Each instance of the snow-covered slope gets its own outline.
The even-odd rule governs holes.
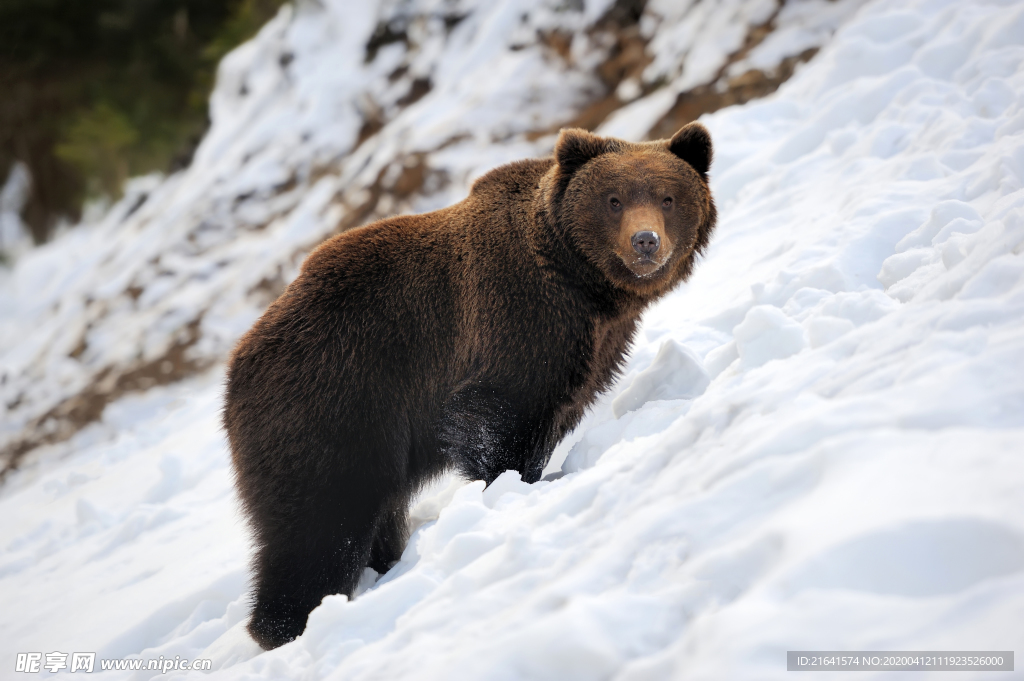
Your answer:
[[[696,83],[729,89],[731,68],[755,83],[774,76],[774,67],[825,41],[836,24],[862,1],[801,0],[779,11],[775,0],[736,0],[692,5],[653,1],[640,13],[638,1],[480,0],[355,3],[339,0],[304,0],[287,7],[256,38],[224,59],[211,101],[212,126],[188,170],[162,181],[152,176],[131,182],[124,199],[97,223],[76,228],[59,241],[20,259],[11,275],[0,272],[0,396],[8,411],[0,427],[0,471],[38,445],[61,441],[98,419],[105,405],[126,394],[177,381],[222,362],[235,341],[294,276],[305,254],[328,235],[385,215],[434,209],[463,198],[474,178],[505,161],[549,154],[559,126],[576,123],[595,125],[631,99],[653,89],[654,99],[645,98],[646,131],[662,119],[671,124],[678,96]],[[781,46],[772,40],[776,34],[796,36]]]
[[[360,14],[352,7],[299,5],[226,60],[213,102],[214,126],[188,174],[138,181],[114,213],[25,258],[3,284],[4,391],[21,402],[3,422],[12,442],[31,430],[32,419],[108,380],[102,415],[62,441],[34,449],[0,489],[0,664],[25,651],[96,651],[100,658],[210,658],[222,678],[448,679],[783,679],[786,649],[1010,650],[1024,638],[1024,196],[1024,4],[924,0],[866,4],[793,3],[774,15],[775,32],[747,50],[751,29],[770,20],[774,3],[650,3],[636,26],[653,59],[634,61],[609,81],[599,75],[628,42],[597,30],[608,6],[505,3],[415,5],[417,20],[394,20],[408,4]],[[411,513],[418,526],[400,563],[355,599],[327,597],[299,640],[264,654],[244,635],[246,536],[233,496],[228,455],[218,424],[221,356],[310,247],[341,222],[450,203],[479,172],[508,159],[547,152],[552,130],[613,91],[619,100],[599,131],[640,139],[680,105],[696,83],[717,83],[823,44],[822,50],[774,95],[704,117],[717,143],[711,183],[723,211],[712,249],[692,279],[647,314],[625,375],[555,454],[563,478],[528,486],[509,472],[493,484],[447,480],[424,493]],[[400,106],[416,79],[429,77],[432,89],[417,102]],[[177,383],[140,371],[146,362],[169,362]],[[372,60],[363,50],[369,35],[408,37],[381,46]],[[371,108],[382,126],[356,146]],[[144,377],[158,387],[122,384]],[[843,24],[827,42],[829,21]]]

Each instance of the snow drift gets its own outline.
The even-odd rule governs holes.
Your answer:
[[[610,3],[417,3],[373,9],[299,3],[225,60],[211,105],[215,124],[186,174],[138,180],[108,216],[22,258],[2,282],[4,438],[31,444],[0,490],[0,659],[25,651],[96,651],[101,658],[211,658],[220,678],[714,679],[784,677],[786,649],[1008,650],[1024,632],[1024,268],[1024,7],[1014,3],[923,0],[903,3],[649,3],[634,25],[647,58],[629,61],[630,37],[602,30]],[[774,73],[790,57],[821,46],[776,94],[704,116],[717,144],[711,184],[723,211],[712,249],[691,280],[647,313],[625,374],[558,451],[548,468],[564,477],[527,486],[511,471],[491,485],[447,479],[423,493],[411,512],[416,530],[400,563],[382,577],[367,571],[360,596],[325,598],[300,640],[264,654],[244,634],[247,540],[233,496],[228,455],[218,423],[222,356],[314,244],[337,228],[391,212],[429,209],[461,198],[473,177],[502,161],[549,152],[553,131],[599,104],[608,108],[597,131],[640,140],[683,106],[751,72]]]

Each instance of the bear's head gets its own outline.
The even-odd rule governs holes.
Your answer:
[[[564,129],[555,144],[555,162],[550,198],[554,217],[581,253],[615,286],[642,295],[658,295],[690,276],[695,259],[707,246],[717,216],[708,186],[707,173],[713,156],[709,131],[696,121],[683,127],[669,140],[635,143],[597,136],[581,129]]]

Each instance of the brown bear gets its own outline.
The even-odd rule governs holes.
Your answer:
[[[297,278],[240,341],[229,363],[223,420],[232,448],[238,491],[255,539],[254,603],[248,632],[267,650],[302,634],[309,614],[327,594],[351,594],[365,565],[383,573],[403,554],[408,502],[424,482],[448,470],[489,483],[510,468],[528,482],[537,481],[555,445],[578,421],[600,391],[607,389],[618,371],[644,308],[689,276],[716,223],[716,210],[706,181],[713,150],[707,129],[691,122],[669,140],[635,143],[596,136],[578,128],[561,131],[553,158],[519,161],[494,169],[476,181],[465,201],[432,213],[383,219],[328,239],[308,256]]]

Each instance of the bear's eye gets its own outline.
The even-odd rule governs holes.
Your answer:
[[[667,209],[671,207],[674,200],[670,197],[666,197],[662,202],[663,208]]]
[[[617,210],[617,209],[621,208],[621,203],[619,199],[615,197],[610,197],[609,202],[612,208]]]

